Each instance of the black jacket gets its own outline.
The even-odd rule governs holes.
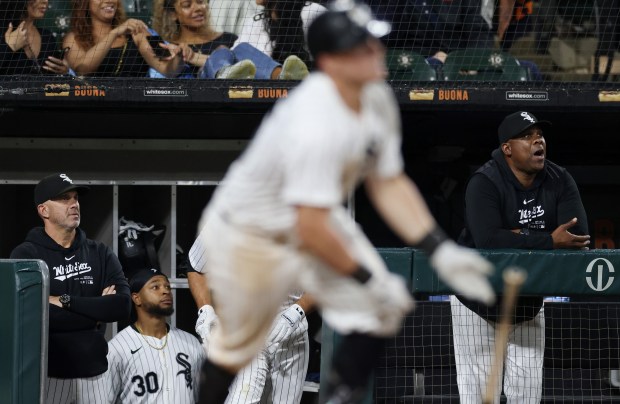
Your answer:
[[[12,259],[40,259],[47,263],[49,271],[51,296],[71,295],[70,309],[66,309],[50,304],[48,376],[59,378],[76,378],[91,377],[104,373],[107,369],[107,343],[104,337],[105,323],[126,320],[130,312],[131,302],[128,284],[124,276],[119,260],[108,247],[101,243],[87,239],[84,232],[78,227],[75,242],[68,248],[63,248],[47,235],[42,227],[36,227],[29,232],[25,242],[16,247],[11,254]],[[114,284],[117,292],[113,295],[101,296],[103,289]]]
[[[4,34],[0,40],[0,75],[36,74],[54,74],[44,69],[41,69],[48,57],[53,55],[54,51],[58,50],[58,42],[51,32],[45,29],[39,29],[41,37],[41,47],[40,52],[36,60],[28,58],[23,49],[14,52],[5,41]],[[4,27],[3,33],[6,32],[7,27]]]
[[[474,173],[467,185],[465,207],[465,227],[458,240],[459,244],[474,248],[485,249],[513,248],[518,249],[554,249],[551,234],[557,227],[577,217],[579,222],[568,231],[575,234],[582,235],[588,234],[587,217],[575,181],[565,169],[547,159],[544,169],[536,177],[532,186],[526,189],[519,183],[506,162],[500,148],[492,151],[492,159]],[[515,314],[515,322],[521,322],[533,318],[542,307],[542,297],[520,297]],[[488,320],[496,321],[499,313],[499,302],[491,308],[472,302],[459,296],[459,300],[469,308]],[[511,229],[528,229],[529,235],[513,233]]]

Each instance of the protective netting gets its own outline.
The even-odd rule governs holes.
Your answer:
[[[555,297],[547,299],[542,312],[532,321],[519,324],[510,330],[506,369],[520,369],[515,375],[505,372],[502,382],[496,390],[503,403],[508,395],[514,403],[620,402],[620,330],[618,320],[620,306],[616,303],[587,302]],[[402,332],[389,342],[375,374],[375,403],[454,403],[481,402],[481,392],[485,391],[487,377],[483,373],[483,369],[490,367],[494,345],[490,343],[487,333],[494,328],[479,318],[472,318],[472,312],[468,312],[448,301],[447,296],[439,301],[419,302],[414,313],[406,318]],[[517,336],[528,343],[515,344]],[[473,363],[483,364],[476,368]],[[539,326],[542,320],[544,327]]]
[[[0,45],[0,75],[65,73],[89,77],[162,77],[214,80],[218,78],[239,79],[296,80],[304,78],[306,65],[311,71],[313,62],[304,43],[304,34],[313,18],[321,12],[326,1],[310,2],[299,0],[117,0],[1,0],[0,5],[0,21],[4,35]],[[620,0],[370,0],[368,4],[377,16],[393,23],[393,31],[385,38],[390,79],[395,83],[414,81],[454,81],[551,83],[583,82],[594,83],[617,81],[620,63],[614,63],[620,40],[618,23]],[[183,53],[182,60],[170,56],[175,50]],[[232,49],[211,57],[215,50]],[[207,84],[218,86],[216,81]]]

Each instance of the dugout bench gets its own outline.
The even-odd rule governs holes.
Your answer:
[[[615,268],[620,268],[620,250],[596,250],[582,251],[560,250],[549,251],[509,250],[481,250],[482,254],[496,265],[497,270],[490,280],[495,290],[501,294],[503,287],[501,273],[506,267],[516,265],[526,269],[528,276],[520,294],[570,298],[571,302],[545,302],[545,352],[542,402],[620,402],[620,389],[609,382],[609,369],[620,369],[620,304],[616,298],[620,295],[620,280],[615,279]],[[436,272],[430,267],[424,253],[409,248],[401,249],[378,249],[390,269],[403,276],[417,300],[416,310],[406,317],[400,334],[389,341],[375,374],[365,403],[459,403],[453,349],[450,304],[442,298],[432,302],[433,297],[451,294],[450,289],[438,279]],[[341,339],[331,330],[324,326],[321,363],[322,375],[326,374],[334,347]]]

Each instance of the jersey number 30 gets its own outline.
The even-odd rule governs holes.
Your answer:
[[[134,394],[141,397],[147,392],[150,393],[154,393],[158,391],[159,387],[158,383],[157,374],[153,372],[148,372],[144,377],[137,375],[132,378],[132,383],[136,384],[137,390],[134,390]]]

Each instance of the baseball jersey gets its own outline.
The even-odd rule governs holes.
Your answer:
[[[510,169],[501,150],[497,148],[492,153],[492,158],[474,173],[467,186],[465,198],[465,227],[458,240],[459,244],[474,248],[491,248],[553,249],[553,241],[551,234],[559,225],[577,217],[579,222],[569,231],[574,234],[588,234],[587,216],[575,181],[566,169],[548,160],[545,161],[544,169],[537,174],[532,185],[528,188],[523,187]],[[542,296],[519,296],[512,320],[517,323],[530,320],[538,315],[543,303]],[[501,311],[501,299],[495,305],[489,306],[459,296],[458,299],[468,308],[490,321],[497,321]],[[528,235],[513,233],[511,229],[528,229]]]
[[[161,339],[140,334],[132,325],[124,329],[109,342],[108,360],[109,364],[108,376],[109,392],[109,402],[116,403],[143,404],[168,403],[183,404],[196,403],[199,397],[198,392],[200,369],[206,355],[203,348],[194,336],[181,330],[170,327],[167,336]],[[154,349],[164,346],[163,349]]]
[[[232,224],[267,235],[293,234],[296,220],[296,205],[311,206],[331,209],[342,204],[358,183],[368,175],[391,177],[402,172],[403,164],[401,154],[400,120],[394,94],[384,81],[366,85],[361,96],[361,111],[357,114],[345,104],[333,81],[323,72],[313,72],[292,92],[285,102],[278,102],[271,113],[266,117],[252,142],[244,153],[233,165],[216,191],[208,208],[220,213]]]
[[[206,250],[203,243],[204,238],[199,235],[194,242],[189,252],[188,257],[190,264],[189,272],[196,272],[205,273],[207,259]],[[281,312],[287,309],[299,300],[303,294],[302,289],[296,289],[291,291],[281,306],[279,312]]]

